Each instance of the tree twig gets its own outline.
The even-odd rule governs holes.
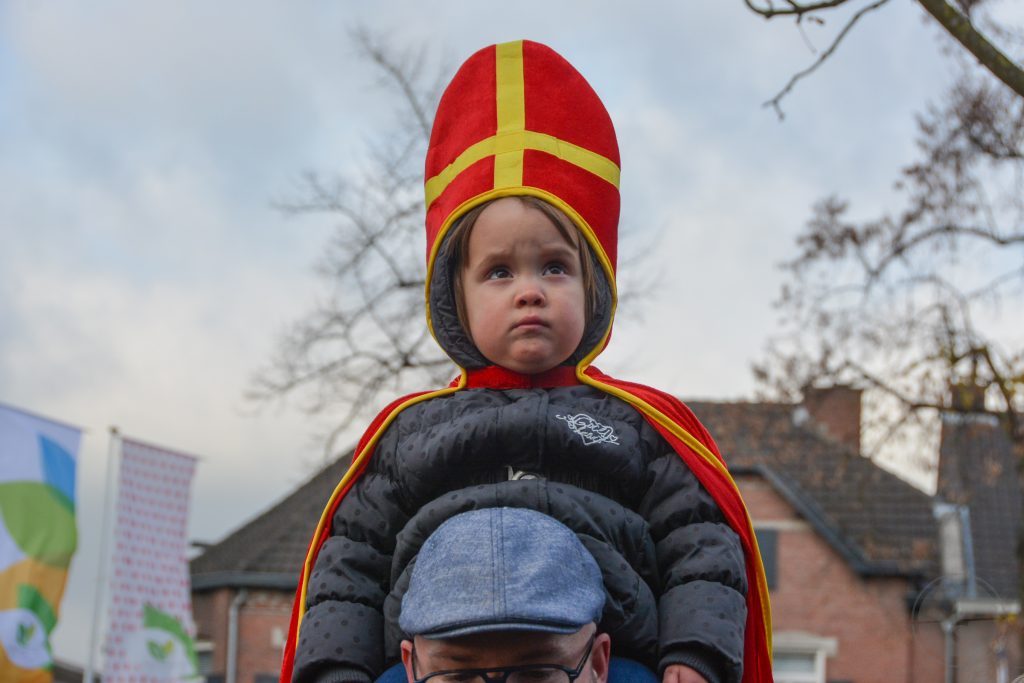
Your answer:
[[[872,4],[862,8],[852,16],[827,49],[807,68],[793,75],[781,91],[772,98],[763,103],[763,107],[772,107],[781,121],[785,117],[780,105],[781,100],[790,92],[798,81],[817,70],[835,51],[839,45],[852,28],[865,14],[878,9],[888,3],[890,0],[878,0]],[[807,7],[803,7],[798,10],[774,12],[778,14],[802,14],[811,10]],[[842,1],[827,3],[822,3],[814,9],[837,6],[844,3]],[[745,1],[750,8],[750,2]]]
[[[769,0],[768,7],[759,7],[751,0],[744,0],[745,5],[752,11],[768,19],[778,16],[800,16],[820,10],[834,8],[844,4],[850,0],[827,0],[820,2],[808,4],[802,4],[792,1],[788,1],[789,9],[776,9],[773,3]]]

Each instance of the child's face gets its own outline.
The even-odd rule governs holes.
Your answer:
[[[585,328],[585,301],[579,251],[564,239],[546,215],[514,198],[503,198],[492,203],[480,214],[469,237],[467,258],[461,276],[470,335],[477,348],[492,363],[523,374],[537,374],[553,368],[567,359],[579,345]]]

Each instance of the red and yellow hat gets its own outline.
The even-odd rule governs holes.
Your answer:
[[[559,208],[575,222],[601,265],[614,296],[619,208],[619,152],[613,124],[601,100],[583,76],[563,57],[544,44],[523,40],[489,46],[475,53],[461,66],[442,96],[435,119],[426,159],[425,178],[427,245],[427,301],[429,307],[436,255],[451,225],[471,208],[490,200],[509,195],[533,195]]]

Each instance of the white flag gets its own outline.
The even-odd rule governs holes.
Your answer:
[[[187,528],[191,482],[196,458],[125,439],[122,443],[119,490],[113,537],[114,542],[106,654],[103,678],[105,683],[189,680],[199,675],[194,643],[195,627],[192,619],[187,551]]]

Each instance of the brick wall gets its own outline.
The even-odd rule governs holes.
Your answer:
[[[193,615],[197,630],[197,641],[209,641],[214,645],[212,655],[213,659],[211,667],[212,672],[224,674],[226,670],[226,659],[225,655],[228,630],[228,624],[229,606],[235,592],[225,589],[201,593],[193,593],[192,600]]]
[[[255,681],[257,675],[264,674],[278,675],[279,671],[283,647],[287,634],[292,604],[292,595],[278,592],[264,591],[251,591],[247,601],[240,611],[239,635],[240,645],[238,663],[238,683]]]
[[[276,591],[250,590],[239,611],[238,632],[237,683],[255,683],[258,676],[267,675],[275,677],[279,674],[283,644],[287,636],[293,594]],[[226,676],[227,661],[228,622],[231,602],[237,594],[236,590],[222,589],[193,595],[193,608],[199,639],[211,642],[213,646],[211,674]]]
[[[942,641],[938,627],[933,624],[912,624],[905,601],[912,588],[905,579],[864,579],[854,573],[843,559],[761,478],[741,477],[738,482],[757,529],[774,529],[777,535],[778,581],[771,593],[774,633],[801,633],[837,640],[837,651],[826,663],[827,680],[853,681],[857,683],[931,683],[942,680]]]

